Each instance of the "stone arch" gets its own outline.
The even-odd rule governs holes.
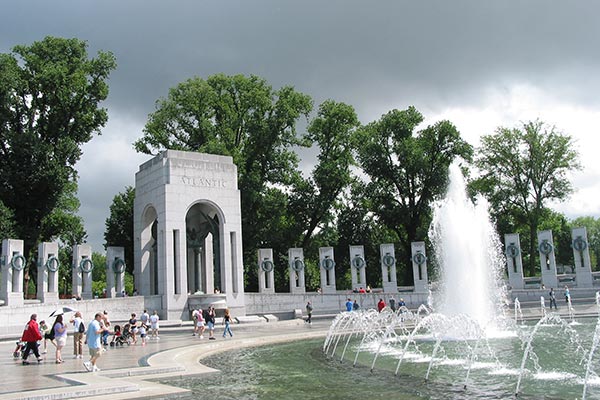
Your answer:
[[[212,201],[201,200],[193,203],[188,209],[185,216],[186,226],[186,240],[187,262],[186,268],[188,287],[188,292],[192,294],[207,294],[219,291],[222,286],[222,275],[221,249],[223,245],[221,242],[224,223],[223,211]]]

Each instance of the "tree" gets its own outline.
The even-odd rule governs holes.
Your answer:
[[[63,193],[59,197],[55,208],[42,221],[40,232],[40,238],[57,238],[64,244],[70,246],[82,243],[85,239],[87,235],[84,228],[83,219],[77,214],[81,203],[77,197],[77,183],[72,181],[65,184]]]
[[[0,238],[9,238],[13,236],[14,232],[14,217],[13,212],[9,209],[0,201]]]
[[[475,163],[482,175],[473,182],[474,187],[489,199],[494,216],[511,215],[515,222],[524,224],[528,229],[529,254],[536,254],[537,233],[547,202],[565,200],[574,191],[566,173],[580,168],[578,154],[573,148],[573,143],[570,136],[557,131],[555,127],[549,127],[540,121],[523,123],[522,128],[498,128],[495,134],[483,136]],[[535,275],[536,267],[535,257],[529,257],[529,275]]]
[[[169,149],[204,152],[231,156],[238,169],[238,185],[241,196],[244,261],[249,277],[256,268],[256,251],[262,241],[272,236],[278,222],[273,214],[274,206],[281,205],[283,189],[298,179],[298,157],[292,150],[293,146],[302,146],[307,144],[296,135],[296,123],[301,116],[307,116],[313,106],[309,96],[300,93],[288,86],[275,91],[262,79],[254,75],[247,77],[242,75],[228,76],[219,73],[206,79],[192,78],[171,89],[167,98],[159,100],[145,127],[143,137],[134,143],[135,149],[146,154]]]
[[[368,178],[364,192],[370,203],[369,207],[379,222],[395,232],[400,240],[399,260],[407,260],[405,265],[397,265],[402,271],[405,282],[412,282],[412,269],[409,262],[411,242],[425,239],[431,216],[430,204],[444,194],[448,179],[448,168],[457,156],[469,160],[472,155],[472,147],[462,139],[456,127],[448,121],[441,121],[420,131],[415,132],[416,127],[423,122],[423,117],[413,106],[405,110],[393,110],[382,116],[380,120],[371,123],[358,130],[354,142],[359,165]]]
[[[336,266],[340,264],[346,266],[343,270],[348,274],[347,288],[351,288],[351,278],[348,266],[351,262],[348,249],[350,245],[360,244],[364,246],[365,258],[367,266],[366,273],[366,283],[374,287],[381,287],[382,283],[380,264],[380,244],[385,243],[391,243],[398,242],[398,238],[395,232],[379,222],[374,213],[370,210],[369,201],[365,192],[365,186],[355,182],[351,187],[350,193],[346,197],[336,222],[336,228],[339,235],[339,240],[336,247]]]
[[[86,42],[80,40],[48,37],[29,46],[15,46],[11,54],[0,54],[0,161],[0,200],[13,216],[15,236],[24,239],[26,255],[34,248],[37,242],[61,236],[71,224],[58,223],[57,219],[62,219],[55,212],[65,198],[65,192],[72,191],[77,179],[75,165],[82,153],[81,146],[89,141],[107,121],[107,111],[97,106],[108,96],[107,80],[111,70],[115,69],[115,57],[109,52],[99,52],[96,58],[88,59]]]
[[[340,195],[352,180],[350,167],[354,162],[350,142],[351,134],[360,123],[352,106],[328,100],[320,105],[317,115],[309,122],[308,133],[303,138],[306,144],[311,143],[319,149],[318,162],[306,180],[299,173],[290,183],[289,190],[269,189],[271,222],[269,226],[271,234],[262,238],[261,246],[273,248],[275,265],[288,266],[288,249],[292,246],[308,249],[315,232],[333,226],[336,210],[339,209]],[[288,290],[289,286],[289,268],[275,268],[275,286],[278,291]],[[257,281],[257,277],[251,275],[249,283]]]
[[[350,142],[355,129],[360,125],[353,107],[345,104],[327,100],[319,108],[318,115],[309,123],[306,139],[317,145],[320,150],[318,157],[318,163],[312,172],[310,178],[303,180],[294,188],[290,202],[290,214],[295,217],[297,231],[301,239],[299,244],[303,248],[307,247],[309,241],[316,228],[323,222],[331,222],[341,194],[349,185],[352,181],[351,166],[355,164]]]
[[[133,231],[135,188],[128,186],[125,191],[114,196],[110,209],[110,215],[106,220],[105,224],[106,228],[104,235],[105,243],[105,248],[109,246],[117,246],[124,247],[125,253],[126,271],[133,274],[134,260],[133,254],[134,248]]]

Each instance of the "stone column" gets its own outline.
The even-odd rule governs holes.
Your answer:
[[[204,250],[202,259],[202,263],[204,270],[203,280],[205,289],[204,292],[207,294],[213,294],[215,290],[214,271],[214,257],[213,234],[209,233],[204,241]]]
[[[366,281],[366,260],[364,254],[364,246],[360,245],[350,245],[349,248],[349,256],[351,269],[352,288],[357,290],[360,286],[364,288],[367,286]]]
[[[549,288],[553,287],[558,288],[558,282],[554,249],[552,231],[550,230],[546,230],[538,232],[538,247],[540,258],[542,278],[542,284]]]
[[[80,297],[83,299],[93,299],[92,286],[92,271],[94,267],[92,260],[92,253],[91,246],[87,244],[73,245],[73,265],[72,292],[73,296]]]
[[[259,289],[259,293],[265,293],[270,294],[275,293],[274,284],[274,270],[273,253],[272,249],[258,249],[258,267]]]
[[[323,294],[328,293],[336,293],[335,270],[335,264],[333,248],[331,247],[320,247],[319,250],[319,260],[320,272],[321,290]]]
[[[38,249],[38,257],[37,290],[37,299],[44,303],[56,303],[59,299],[59,291],[58,287],[59,279],[59,269],[60,263],[58,257],[59,246],[56,242],[44,242],[39,244]]]
[[[23,254],[24,248],[24,244],[22,240],[10,239],[4,239],[2,243],[2,254],[1,258],[2,264],[1,268],[2,276],[2,286],[0,292],[0,296],[7,306],[23,306],[24,302],[23,289],[23,270],[26,265],[26,260]]]
[[[291,248],[288,250],[289,270],[290,293],[295,294],[303,294],[306,292],[305,281],[305,268],[304,257],[302,248]]]
[[[396,268],[395,249],[393,244],[380,244],[380,262],[381,266],[382,276],[383,289],[385,293],[397,293],[398,289]]]
[[[587,231],[585,227],[572,228],[572,243],[577,287],[582,287],[589,288],[593,287],[593,280],[589,250],[589,243],[587,237]]]
[[[107,250],[106,261],[107,297],[112,298],[117,297],[121,297],[124,289],[124,280],[126,265],[124,251],[124,247],[108,247]]]
[[[505,234],[505,251],[507,262],[507,268],[509,280],[509,283],[512,289],[524,289],[524,280],[522,259],[522,255],[520,245],[519,233],[513,233],[511,234]]]
[[[428,283],[427,260],[425,246],[425,242],[412,242],[411,244],[412,264],[413,268],[414,284],[414,293],[428,293],[429,289]]]

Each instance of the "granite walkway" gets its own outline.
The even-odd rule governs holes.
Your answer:
[[[136,345],[107,349],[97,363],[101,371],[92,373],[86,371],[82,363],[88,359],[86,348],[83,359],[74,359],[72,337],[68,340],[63,352],[63,364],[55,364],[54,346],[50,344],[44,361],[37,363],[34,356],[30,355],[31,365],[23,365],[20,359],[13,359],[14,341],[0,342],[0,354],[5,354],[0,360],[0,370],[2,374],[0,389],[0,399],[63,399],[80,398],[109,399],[113,400],[135,398],[163,398],[174,397],[189,392],[184,389],[159,383],[158,379],[175,378],[198,375],[215,371],[199,363],[202,358],[233,348],[257,346],[269,343],[324,337],[330,324],[330,320],[315,321],[311,327],[300,320],[269,322],[232,326],[234,337],[225,339],[221,336],[223,327],[218,326],[215,332],[217,339],[213,341],[192,336],[191,325],[160,330],[160,340],[150,340],[146,346]]]

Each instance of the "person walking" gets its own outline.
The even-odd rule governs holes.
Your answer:
[[[56,345],[56,349],[55,353],[56,357],[56,363],[59,364],[63,362],[62,357],[62,348],[66,345],[67,335],[67,328],[63,321],[63,315],[58,315],[53,325],[52,329],[54,334]]]
[[[555,294],[554,290],[551,286],[551,288],[549,292],[550,308],[551,310],[553,305],[556,311],[557,310],[557,306]]]
[[[209,307],[207,312],[205,314],[205,319],[207,327],[209,331],[209,340],[215,340],[214,334],[215,318],[215,312],[214,307]]]
[[[230,312],[228,308],[226,309],[225,310],[223,319],[225,326],[225,328],[223,334],[223,338],[225,338],[228,332],[231,338],[233,336],[232,331],[230,326],[231,320]]]
[[[26,343],[22,361],[23,365],[28,365],[29,363],[27,359],[29,355],[32,350],[36,357],[38,362],[40,362],[44,359],[40,356],[38,349],[38,341],[42,339],[42,335],[41,335],[37,321],[37,314],[32,314],[29,321],[26,326],[22,335],[21,341]]]
[[[138,334],[139,333],[142,345],[143,346],[147,345],[146,344],[147,329],[146,325],[142,323],[139,328]]]
[[[137,344],[137,335],[138,331],[136,314],[132,312],[130,320],[129,318],[130,331],[131,335],[133,341],[132,342],[133,345]]]
[[[309,300],[306,305],[307,317],[306,323],[312,324],[312,317],[313,307],[311,302]]]
[[[377,303],[378,312],[382,312],[386,305],[383,299],[384,298],[380,298],[378,304]]]
[[[197,316],[197,320],[196,324],[198,329],[199,338],[202,339],[204,338],[203,334],[206,328],[205,327],[205,320],[203,315],[203,311],[200,307],[198,310]]]
[[[46,324],[45,320],[42,320],[39,325],[39,329],[41,334],[43,338],[43,349],[42,354],[46,354],[47,352],[47,343],[49,340],[53,343],[51,339],[50,338],[50,327]]]
[[[150,317],[147,311],[147,309],[144,309],[142,315],[141,313],[140,319],[141,323],[147,326],[149,325],[149,317]]]
[[[397,311],[396,310],[396,301],[394,297],[392,296],[391,296],[388,301],[390,307],[393,312]]]
[[[565,298],[565,302],[570,306],[571,300],[570,292],[568,287],[569,286],[565,285],[565,289],[564,294]]]
[[[349,298],[348,298],[345,304],[346,310],[347,311],[349,312],[353,310],[353,303],[351,299]]]
[[[90,356],[90,360],[83,363],[85,368],[89,372],[95,372],[100,371],[96,364],[103,351],[101,339],[103,335],[108,329],[107,327],[101,324],[103,317],[103,313],[96,313],[94,319],[89,324],[87,330],[87,342]]]
[[[73,337],[74,349],[74,358],[83,358],[83,347],[85,328],[85,324],[83,320],[82,315],[80,311],[76,311],[73,318],[70,321],[74,327]]]
[[[108,316],[108,313],[105,309],[101,315],[101,327],[103,328],[101,342],[106,346],[108,346],[108,338],[110,334],[110,327],[111,323]]]
[[[157,310],[154,310],[153,314],[149,317],[150,324],[151,328],[151,337],[157,340],[159,340],[160,339],[159,334],[159,318]]]

